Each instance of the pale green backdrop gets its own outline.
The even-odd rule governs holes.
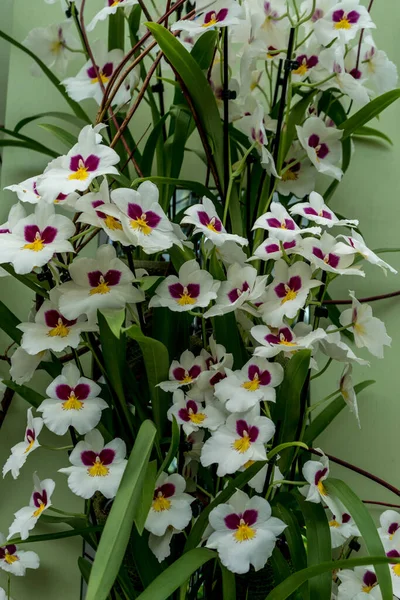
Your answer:
[[[373,472],[400,487],[400,471],[398,460],[399,402],[400,298],[374,303],[375,315],[385,320],[389,334],[393,337],[392,349],[386,349],[384,361],[371,359],[371,367],[355,367],[354,380],[375,379],[377,384],[363,393],[359,401],[362,430],[358,429],[352,416],[345,410],[319,441],[319,445],[327,451]],[[375,125],[392,137],[394,147],[357,142],[355,158],[332,205],[338,212],[361,220],[361,229],[371,248],[400,246],[400,184],[400,102],[385,112]],[[70,541],[26,546],[39,552],[42,563],[40,569],[13,583],[14,600],[77,600],[79,596],[79,576],[75,562],[81,549],[80,542]],[[7,95],[6,125],[11,128],[23,116],[53,110],[67,110],[62,98],[45,78],[31,78],[29,59],[13,48],[10,59],[10,72],[7,91],[4,82],[7,62],[3,43],[0,47],[0,116],[2,103]],[[19,480],[0,481],[0,531],[6,531],[15,510],[24,505],[31,491],[30,474],[36,469],[42,478],[51,476],[68,461],[66,456],[38,450],[29,460]],[[57,21],[60,15],[59,3],[49,7],[43,0],[0,0],[0,26],[22,41],[30,29]],[[396,0],[375,0],[373,16],[378,27],[375,37],[378,46],[383,48],[396,63],[400,65],[400,39],[397,32],[400,19],[400,3]],[[358,297],[379,294],[400,289],[400,278],[390,275],[386,278],[379,269],[366,266],[367,278],[342,278],[336,284],[334,297],[345,298],[349,288],[355,290]],[[40,172],[46,164],[46,158],[32,152],[7,149],[4,153],[2,187]],[[0,465],[5,461],[11,446],[20,440],[24,430],[26,403],[14,401],[0,434]],[[353,487],[363,499],[397,501],[396,497],[366,480],[343,469],[332,469]],[[8,278],[0,280],[0,298],[21,318],[26,318],[31,299],[22,293],[19,285]],[[69,510],[80,510],[81,502],[69,494],[63,477],[56,476],[55,506]],[[313,389],[313,401],[318,400],[337,388],[340,369],[332,368],[331,375],[320,379]],[[10,205],[15,199],[11,192],[3,192],[0,207],[0,223],[5,220]],[[400,254],[385,255],[393,265],[400,270]],[[60,446],[60,439],[45,434],[44,443]],[[103,4],[100,0],[88,3],[90,13]],[[38,127],[27,127],[27,135],[38,136]],[[52,147],[62,152],[63,147],[52,141]],[[36,378],[35,385],[43,386],[44,378]],[[77,62],[71,66],[71,74],[77,71]],[[0,351],[8,343],[2,337]],[[0,586],[5,581],[0,574]],[[47,531],[42,525],[38,532]],[[41,139],[50,140],[40,133]],[[11,7],[15,16],[11,20]],[[197,172],[193,166],[193,179]]]

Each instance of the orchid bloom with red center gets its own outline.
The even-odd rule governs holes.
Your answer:
[[[341,583],[338,589],[338,600],[352,600],[355,598],[368,598],[371,600],[383,600],[382,594],[379,586],[378,579],[375,573],[373,566],[364,566],[360,567],[355,567],[354,570],[338,570],[337,575]]]
[[[394,274],[397,274],[397,270],[395,269],[389,264],[381,259],[378,255],[368,248],[362,236],[357,231],[352,231],[351,236],[343,235],[339,235],[338,238],[345,240],[346,244],[342,243],[337,244],[341,254],[351,254],[358,255],[371,264],[378,266],[383,270],[385,274],[389,271]]]
[[[186,484],[185,479],[180,475],[176,473],[171,475],[162,472],[156,481],[152,504],[145,523],[145,528],[154,535],[159,536],[164,535],[168,527],[173,527],[179,531],[184,529],[188,524],[192,517],[192,512],[190,504],[196,499],[185,492]]]
[[[299,215],[321,226],[324,226],[330,228],[334,226],[338,226],[357,227],[359,223],[358,220],[339,219],[327,205],[326,205],[322,196],[316,192],[312,192],[309,196],[309,201],[297,203],[289,209],[292,215]]]
[[[284,196],[290,196],[293,194],[298,198],[303,198],[315,189],[316,174],[315,169],[310,160],[304,155],[304,151],[298,141],[295,141],[290,148],[286,157],[282,165],[281,177],[277,182],[277,191]]]
[[[354,254],[346,253],[341,252],[343,245],[337,239],[325,231],[319,240],[315,238],[307,238],[303,240],[301,248],[298,250],[298,254],[304,256],[315,268],[319,268],[326,271],[342,275],[356,275],[364,277],[365,274],[358,265],[352,266],[354,259]]]
[[[269,418],[261,416],[259,406],[244,413],[231,414],[223,425],[211,433],[211,437],[205,442],[201,454],[201,463],[205,468],[215,463],[218,465],[216,474],[220,477],[233,473],[250,461],[266,461],[266,455],[265,445],[273,437],[275,430],[275,425]]]
[[[285,316],[289,318],[294,318],[298,312],[306,303],[310,290],[321,285],[320,281],[312,279],[312,269],[304,262],[297,262],[289,267],[283,260],[279,260],[275,265],[274,278],[272,282],[268,287],[265,302],[260,306],[259,310],[265,322],[274,327],[279,327],[282,323]],[[309,238],[313,240],[316,238]]]
[[[216,246],[219,247],[228,241],[232,241],[242,245],[248,245],[248,240],[240,236],[233,234],[227,232],[212,201],[208,198],[204,196],[201,204],[192,205],[185,211],[185,215],[181,222],[181,225],[186,224],[194,225],[194,234],[201,233]]]
[[[202,403],[192,399],[184,394],[182,390],[176,390],[173,395],[173,404],[169,409],[167,415],[171,422],[174,416],[178,423],[182,428],[186,435],[190,435],[191,433],[199,430],[199,428],[205,428],[211,431],[215,430],[224,423],[226,416],[225,412],[220,404],[214,401],[210,401],[206,402],[205,407]]]
[[[157,288],[154,296],[150,299],[149,307],[164,306],[175,312],[182,312],[191,310],[198,307],[207,307],[217,296],[217,291],[220,285],[220,281],[214,281],[212,275],[206,271],[201,269],[196,260],[189,260],[183,264],[179,270],[178,277],[174,275],[168,276]]]
[[[175,244],[182,248],[182,243],[175,233],[174,228],[159,203],[159,189],[152,183],[146,180],[135,190],[124,188],[120,188],[111,192],[111,202],[101,207],[102,212],[121,221],[122,227],[129,244],[141,247],[145,253],[150,254],[168,249]]]
[[[10,574],[17,576],[24,576],[27,569],[38,569],[40,562],[39,557],[35,552],[20,550],[14,543],[7,544],[6,539],[3,534],[0,533],[0,569]]]
[[[75,494],[83,498],[88,499],[92,497],[97,490],[107,498],[114,498],[116,494],[127,464],[126,455],[126,445],[120,438],[116,438],[104,446],[104,438],[96,428],[87,433],[83,441],[78,442],[69,457],[72,466],[58,470],[68,475],[68,486]]]
[[[101,418],[102,411],[108,408],[108,404],[100,398],[101,388],[93,381],[81,375],[79,369],[73,364],[69,362],[63,369],[60,375],[46,389],[46,398],[40,405],[37,411],[42,413],[45,425],[52,431],[58,435],[64,435],[72,425],[81,436],[88,433],[98,424]]]
[[[49,163],[43,174],[37,179],[37,190],[45,202],[53,203],[61,193],[67,195],[76,191],[85,191],[96,177],[108,174],[119,174],[115,166],[120,159],[117,153],[112,149],[102,144],[102,137],[99,132],[105,127],[102,123],[93,127],[89,125],[84,127],[79,134],[78,141],[65,156],[60,156]]]
[[[296,128],[299,141],[311,161],[317,170],[323,174],[333,177],[340,181],[343,174],[341,169],[338,165],[340,164],[342,149],[340,141],[344,132],[336,128],[326,126],[323,120],[319,117],[311,116],[304,122],[302,126],[297,125]]]
[[[277,239],[281,241],[291,241],[301,234],[305,233],[320,234],[320,227],[312,227],[300,229],[293,219],[282,205],[277,202],[273,202],[270,207],[270,211],[264,214],[257,219],[252,229],[262,228],[269,232]]]
[[[177,31],[184,30],[192,35],[201,34],[211,29],[217,29],[223,27],[239,25],[242,12],[242,8],[236,0],[216,0],[218,1],[203,3],[206,7],[202,7],[197,10],[198,16],[192,21],[186,20],[182,21],[178,21],[171,26],[171,31]]]
[[[31,30],[26,38],[23,42],[24,47],[28,48],[32,52],[48,67],[64,76],[69,62],[75,55],[74,50],[78,51],[78,41],[72,30],[72,20],[66,20],[63,22],[50,25],[47,27],[38,27]],[[41,72],[37,65],[32,65],[31,71],[33,75],[39,76]]]
[[[9,529],[8,541],[17,534],[19,534],[23,541],[29,537],[29,533],[35,526],[43,512],[51,506],[51,497],[54,491],[55,483],[52,479],[46,479],[41,482],[36,473],[33,476],[34,488],[29,502],[29,506],[20,509],[14,514],[15,518]]]
[[[313,331],[312,326],[304,323],[298,323],[292,328],[285,324],[275,328],[270,328],[265,325],[257,325],[251,328],[251,333],[254,338],[260,345],[254,349],[254,355],[266,358],[271,358],[277,355],[281,352],[290,355],[298,350],[311,348],[327,335],[323,329],[319,328]]]
[[[329,525],[331,537],[331,542],[332,548],[337,548],[343,545],[349,538],[354,536],[359,537],[360,533],[353,519],[341,502],[336,499],[336,504],[338,509],[337,514],[332,514],[332,517],[329,521]]]
[[[215,385],[215,395],[220,401],[224,403],[227,410],[231,412],[244,412],[258,405],[262,401],[275,401],[275,389],[283,380],[283,369],[279,363],[269,363],[265,358],[257,357],[253,357],[244,366],[240,371],[231,371],[226,368],[226,373],[227,377],[223,379]]]
[[[143,292],[132,284],[136,278],[126,264],[117,257],[114,247],[106,243],[98,247],[95,258],[87,258],[81,257],[74,260],[68,269],[72,279],[58,287],[60,297],[59,304],[61,312],[69,319],[77,318],[81,315],[87,315],[89,319],[96,319],[98,309],[122,309],[128,304],[141,302],[145,299]]]
[[[12,228],[7,236],[0,236],[0,263],[11,263],[18,274],[26,274],[31,272],[34,268],[46,265],[56,252],[74,252],[74,248],[68,239],[75,233],[75,227],[71,220],[64,216],[55,214],[54,206],[42,203],[36,205],[34,213],[19,220]]]
[[[329,476],[329,460],[320,449],[321,456],[319,460],[310,460],[305,463],[302,469],[302,473],[308,485],[301,487],[299,491],[309,502],[326,504],[335,515],[340,509],[337,499],[330,497],[324,484],[324,482]]]
[[[363,29],[368,30],[376,27],[372,20],[368,11],[365,7],[361,5],[359,0],[344,0],[336,4],[320,19],[314,24],[314,33],[318,42],[324,46],[327,46],[336,39],[339,44],[344,46],[356,37],[359,31]]]
[[[197,357],[189,350],[185,350],[181,355],[179,359],[172,361],[169,371],[169,380],[157,384],[165,391],[174,391],[183,386],[191,385],[195,383],[200,375],[206,368],[206,364],[204,359],[201,355]]]
[[[27,179],[18,184],[11,185],[4,188],[16,193],[19,200],[30,204],[38,204],[42,197],[38,192],[37,183],[40,175],[38,175]],[[80,196],[74,192],[68,195],[59,193],[54,200],[54,204],[60,204],[68,210],[74,210],[76,201]]]
[[[4,465],[2,470],[3,478],[10,470],[14,480],[19,476],[20,470],[25,463],[29,454],[36,450],[40,445],[38,441],[38,437],[43,427],[43,420],[39,417],[33,417],[32,408],[29,408],[27,412],[27,423],[24,436],[24,441],[18,443],[11,448],[11,454]]]
[[[263,568],[272,553],[279,535],[283,532],[286,526],[280,519],[271,516],[271,508],[269,504],[264,498],[257,496],[250,497],[245,493],[239,490],[232,495],[227,504],[221,504],[212,510],[209,517],[209,521],[213,531],[207,541],[206,546],[216,550],[223,565],[231,571],[239,574],[248,572],[252,564],[257,571]]]

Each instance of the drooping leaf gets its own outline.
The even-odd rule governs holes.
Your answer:
[[[337,479],[329,478],[324,484],[329,495],[340,500],[354,520],[359,530],[364,543],[370,556],[381,556],[385,558],[386,554],[375,524],[367,508],[354,492],[342,481]],[[390,571],[387,565],[379,564],[375,569],[383,598],[391,599],[393,594]]]
[[[154,424],[150,421],[145,421],[140,428],[117,493],[105,525],[90,576],[86,600],[106,600],[119,571],[128,544],[135,515],[142,497],[142,491],[156,432]]]
[[[222,600],[236,600],[237,596],[236,595],[236,585],[235,574],[230,571],[220,563],[220,565],[222,576],[222,591],[223,593]]]
[[[83,120],[75,115],[70,114],[58,111],[51,111],[49,112],[36,114],[36,115],[24,118],[19,121],[14,128],[14,132],[17,133],[24,127],[28,124],[36,120],[43,118],[48,118],[50,117],[62,120],[79,128],[82,129],[87,123]]]
[[[142,535],[147,517],[152,503],[157,475],[157,461],[151,461],[148,465],[144,479],[142,490],[141,498],[138,504],[134,519],[138,533]]]
[[[394,102],[400,98],[400,89],[395,89],[385,93],[372,100],[353,115],[341,124],[338,127],[344,131],[343,138],[345,139],[377,116]]]
[[[52,124],[44,123],[40,123],[39,127],[51,133],[56,137],[62,141],[68,148],[70,148],[77,143],[77,135],[74,135],[62,128],[58,126]]]
[[[343,409],[346,405],[346,404],[341,394],[334,398],[327,407],[321,411],[318,415],[305,430],[304,441],[309,447],[314,441],[329,425]],[[354,388],[356,395],[360,394],[362,390],[375,383],[375,380],[368,380],[355,385]]]
[[[326,562],[308,568],[293,574],[287,578],[268,594],[266,600],[285,600],[305,582],[324,573],[329,573],[338,569],[352,569],[359,566],[366,566],[371,565],[379,566],[386,565],[390,563],[400,563],[400,559],[395,559],[382,556],[368,556],[370,557],[352,558]],[[388,600],[393,596],[387,596]],[[318,600],[326,600],[322,598]]]
[[[175,590],[176,590],[189,579],[191,575],[199,569],[203,565],[210,560],[216,558],[216,553],[206,548],[197,548],[186,553],[178,559],[154,580],[139,596],[137,600],[167,600]]]
[[[389,136],[378,130],[371,127],[363,126],[354,131],[353,136],[356,137],[365,138],[363,137],[381,139],[385,141],[391,145],[393,145],[393,143]]]
[[[139,345],[143,356],[152,404],[153,417],[160,435],[162,436],[166,426],[166,416],[168,408],[168,394],[156,386],[157,384],[168,379],[169,367],[169,358],[167,349],[160,341],[144,335],[141,330],[137,325],[133,325],[125,330],[126,335],[137,342]]]
[[[41,394],[24,385],[17,385],[14,381],[10,380],[3,380],[3,383],[9,388],[15,391],[19,396],[25,400],[32,406],[36,408],[45,400],[45,397]]]
[[[86,559],[82,557],[78,557],[78,566],[81,574],[86,584],[87,583],[88,583],[90,576],[92,565],[92,563]]]
[[[11,339],[19,344],[22,337],[22,333],[17,327],[21,322],[7,306],[0,300],[0,327]]]

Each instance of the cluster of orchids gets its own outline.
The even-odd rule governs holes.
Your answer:
[[[17,133],[43,115],[25,119],[8,133],[30,149],[53,156],[43,172],[6,188],[18,197],[0,231],[0,276],[18,278],[34,301],[29,316],[21,321],[1,303],[0,326],[14,342],[2,355],[10,367],[2,382],[7,394],[15,392],[31,404],[18,442],[3,467],[3,477],[16,479],[33,452],[39,450],[43,426],[64,440],[66,485],[82,499],[83,514],[71,518],[51,504],[56,482],[33,475],[33,491],[0,541],[0,569],[18,577],[39,566],[39,555],[21,548],[46,512],[82,535],[95,552],[94,562],[80,557],[79,566],[88,584],[87,600],[167,599],[242,598],[281,600],[288,597],[347,600],[400,598],[400,514],[390,509],[383,512],[378,530],[362,501],[344,483],[329,476],[329,457],[312,443],[342,409],[348,410],[356,428],[360,426],[356,393],[372,382],[353,385],[353,364],[368,365],[357,353],[361,347],[380,359],[391,340],[382,321],[373,315],[372,307],[350,290],[347,309],[340,311],[327,296],[328,286],[339,276],[364,277],[363,263],[397,274],[362,238],[357,219],[334,214],[332,196],[349,165],[356,137],[386,138],[385,134],[365,125],[398,97],[396,67],[374,43],[372,14],[357,0],[204,0],[149,3],[145,0],[109,0],[92,16],[84,1],[61,0],[66,17],[52,26],[32,30],[22,45],[1,34],[29,54],[65,98],[74,114],[53,113],[68,126],[45,126],[68,147],[62,157],[35,139]],[[324,374],[335,361],[343,366],[336,390],[317,402],[310,398],[310,381]],[[40,395],[28,386],[37,369],[47,372],[48,386]],[[198,163],[193,180],[181,179],[181,170],[194,156]],[[109,24],[109,44],[93,38],[101,21]],[[97,117],[89,118],[80,102],[91,99],[98,105]],[[359,537],[364,540],[369,556],[354,559]],[[143,101],[149,106],[148,118],[135,113]],[[11,579],[0,597],[10,599]]]

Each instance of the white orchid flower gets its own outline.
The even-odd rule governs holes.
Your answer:
[[[41,482],[36,473],[33,476],[34,488],[29,502],[29,506],[23,507],[14,514],[15,518],[9,529],[9,534],[7,538],[9,540],[17,534],[20,534],[21,540],[25,540],[29,537],[29,533],[35,526],[43,512],[51,506],[51,497],[55,488],[55,482],[51,479],[46,479]]]
[[[27,569],[38,569],[40,562],[39,557],[35,552],[19,550],[15,544],[7,544],[5,536],[0,533],[0,568],[10,574],[17,576],[24,576]]]
[[[24,441],[18,443],[11,448],[11,454],[4,465],[2,473],[4,478],[7,473],[11,471],[13,478],[16,479],[19,475],[20,470],[25,463],[29,455],[40,446],[38,438],[43,426],[43,420],[39,417],[34,418],[32,414],[32,408],[29,408],[27,412],[27,423],[24,436]]]
[[[170,526],[178,530],[183,530],[189,523],[192,517],[192,512],[190,504],[196,499],[183,491],[186,489],[186,483],[183,477],[177,473],[170,475],[166,473],[161,473],[156,482],[152,504],[146,520],[145,527],[151,534],[162,537]]]
[[[323,174],[333,177],[340,181],[342,177],[343,173],[338,165],[341,159],[342,151],[340,140],[344,132],[333,127],[327,127],[322,119],[311,115],[301,126],[297,125],[296,128],[299,141],[317,170]]]

